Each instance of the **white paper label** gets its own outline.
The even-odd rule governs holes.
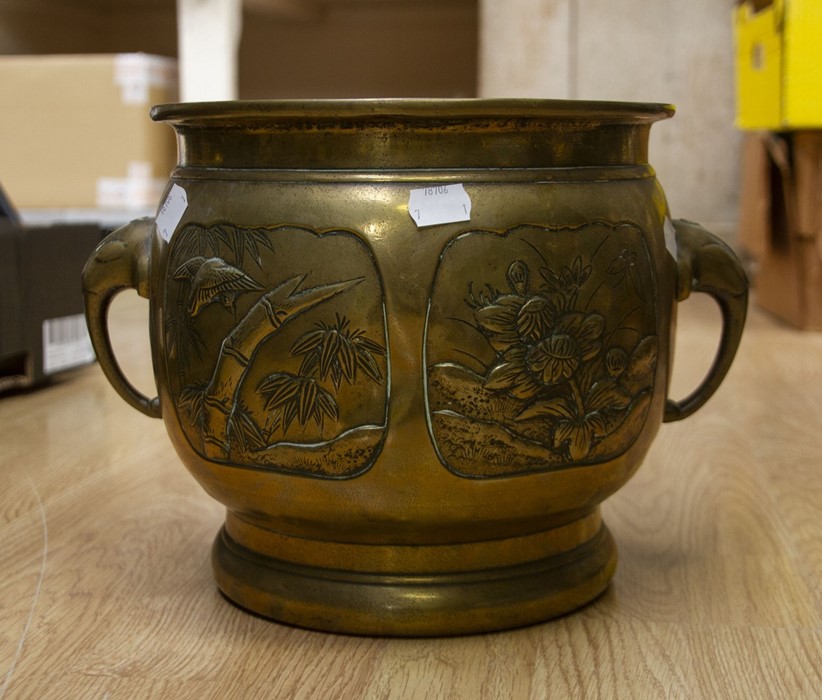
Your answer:
[[[666,217],[664,223],[663,230],[666,247],[668,251],[675,261],[678,257],[678,248],[676,240],[676,232],[673,223],[670,218]]]
[[[470,220],[471,208],[471,201],[462,184],[438,185],[411,190],[408,205],[409,213],[419,228],[436,225]]]
[[[95,355],[88,333],[84,314],[68,316],[45,320],[42,325],[43,337],[43,370],[45,374],[50,374],[74,367],[80,366],[94,361]]]
[[[156,224],[159,232],[163,239],[168,242],[171,238],[185,211],[188,204],[187,195],[184,189],[175,183],[172,187],[164,202],[161,206],[156,217]]]

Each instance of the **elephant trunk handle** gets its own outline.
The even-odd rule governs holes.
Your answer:
[[[749,284],[743,267],[729,247],[719,239],[699,225],[683,220],[674,220],[674,226],[676,235],[678,276],[677,285],[677,302],[688,298],[692,292],[706,293],[712,297],[720,308],[722,319],[722,331],[719,346],[713,362],[704,379],[694,391],[681,401],[667,399],[664,414],[665,423],[680,420],[697,411],[716,391],[729,370],[739,345],[747,312]]]
[[[109,382],[126,402],[149,417],[161,418],[159,397],[148,398],[136,389],[124,375],[114,355],[108,328],[108,311],[114,296],[127,289],[135,289],[140,296],[149,298],[149,267],[151,244],[155,228],[155,219],[147,217],[133,221],[110,233],[97,248],[83,269],[82,279],[86,319],[92,343],[99,363]]]

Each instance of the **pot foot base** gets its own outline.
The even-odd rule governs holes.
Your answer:
[[[222,528],[214,543],[212,561],[218,586],[227,597],[244,608],[277,621],[329,632],[389,636],[441,636],[494,631],[537,623],[569,612],[591,601],[605,590],[616,566],[616,547],[607,529],[603,524],[592,538],[568,551],[518,565],[456,573],[375,573],[308,566],[262,555],[239,544]]]

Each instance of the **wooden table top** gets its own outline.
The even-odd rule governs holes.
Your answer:
[[[797,332],[752,308],[740,353],[722,389],[700,412],[681,423],[664,425],[638,474],[602,508],[621,555],[617,573],[607,593],[581,611],[547,623],[505,633],[441,639],[377,639],[329,635],[276,624],[241,611],[217,593],[210,567],[210,545],[224,517],[224,510],[201,490],[176,457],[161,422],[143,417],[120,400],[95,365],[70,372],[48,387],[0,399],[0,698],[358,698],[735,698],[818,698],[822,693],[822,335]],[[718,314],[709,299],[692,299],[681,306],[673,394],[681,397],[694,386],[708,366],[718,339]],[[117,353],[133,382],[153,395],[147,348],[147,303],[133,295],[115,301],[112,324]]]

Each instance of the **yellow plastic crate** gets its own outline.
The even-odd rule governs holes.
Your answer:
[[[774,0],[763,7],[763,1],[745,0],[735,7],[737,126],[742,129],[759,130],[822,128],[822,0]]]

